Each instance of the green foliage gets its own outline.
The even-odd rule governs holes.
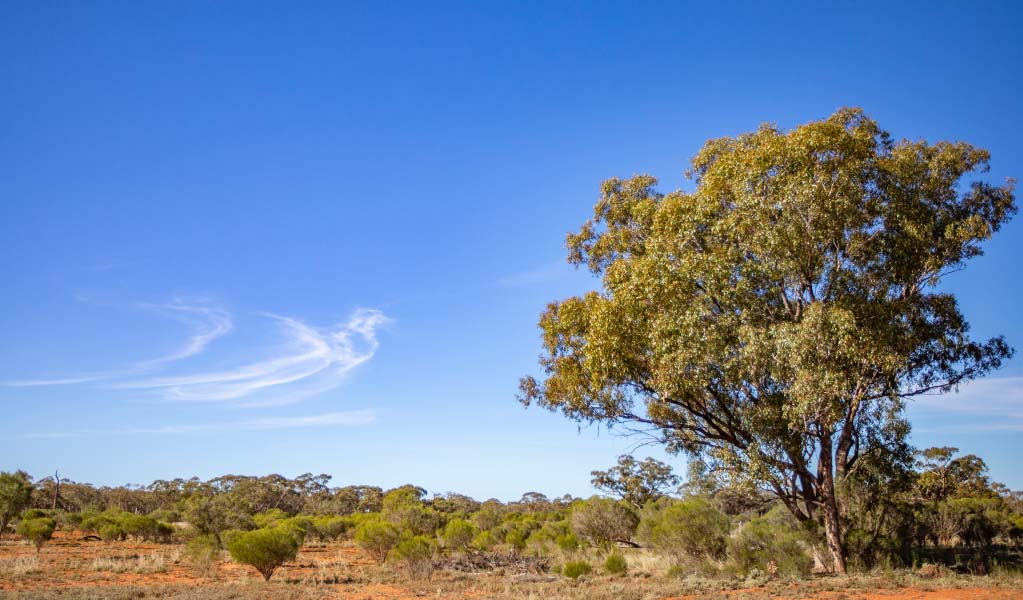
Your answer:
[[[514,551],[519,552],[525,549],[528,537],[528,533],[524,533],[522,529],[510,529],[505,536],[505,543],[509,545]]]
[[[27,539],[36,546],[37,552],[39,552],[44,544],[51,539],[56,527],[56,523],[52,518],[44,517],[29,518],[21,520],[17,528],[17,533]]]
[[[207,534],[205,535],[200,534],[189,539],[185,546],[185,555],[192,564],[203,573],[209,573],[220,555],[221,550],[221,546],[216,536]]]
[[[618,457],[618,464],[607,471],[593,471],[591,483],[596,488],[610,493],[625,501],[637,510],[645,506],[647,502],[658,499],[678,487],[680,480],[672,471],[670,466],[660,461],[651,458],[638,462],[630,455],[623,455]]]
[[[20,517],[23,520],[42,518],[49,517],[49,514],[45,511],[41,509],[35,508],[31,508],[23,512]]]
[[[429,577],[433,569],[432,560],[434,549],[430,539],[424,536],[413,536],[401,540],[391,551],[389,559],[400,565],[410,577],[415,578]]]
[[[401,530],[412,535],[432,535],[440,523],[440,515],[433,509],[425,505],[422,499],[425,494],[425,490],[414,486],[407,485],[387,492],[383,497],[381,516],[394,524]]]
[[[464,550],[470,545],[479,533],[478,529],[471,523],[462,519],[451,519],[446,525],[443,533],[443,537],[445,548],[456,550]]]
[[[565,563],[561,571],[562,575],[571,579],[577,579],[581,576],[586,575],[592,572],[592,567],[588,562],[582,561],[570,561]]]
[[[775,510],[763,517],[758,517],[743,525],[739,529],[728,541],[728,569],[734,573],[746,577],[755,571],[772,575],[789,576],[805,576],[810,574],[813,564],[807,549],[807,534],[781,512]]]
[[[618,576],[625,575],[628,570],[628,565],[624,556],[620,553],[616,552],[612,552],[606,559],[604,563],[604,569],[608,574]]]
[[[353,523],[351,519],[345,517],[335,516],[322,516],[314,519],[313,522],[316,536],[321,540],[325,541],[329,540],[333,541],[343,537],[353,528]]]
[[[292,533],[283,528],[263,528],[240,533],[233,537],[228,545],[228,550],[235,561],[253,566],[268,582],[276,569],[283,564],[296,558],[300,545]]]
[[[558,536],[555,540],[556,545],[563,551],[567,553],[571,553],[576,551],[579,549],[580,545],[578,538],[572,533],[566,533]]]
[[[34,488],[27,473],[21,470],[12,473],[6,472],[0,472],[0,538],[5,534],[9,523],[27,507],[31,499],[31,495]]]
[[[520,383],[520,399],[584,422],[633,423],[656,428],[671,450],[702,457],[731,480],[775,490],[799,519],[822,521],[834,570],[845,571],[841,521],[843,500],[836,492],[860,455],[886,452],[909,434],[901,417],[905,398],[931,392],[944,392],[998,368],[1013,352],[1001,337],[975,342],[953,296],[937,287],[944,274],[961,269],[1016,210],[1012,182],[997,187],[980,181],[966,186],[963,178],[987,170],[989,153],[964,143],[896,141],[860,110],[843,108],[830,117],[784,132],[768,124],[752,133],[710,140],[692,161],[693,191],[657,192],[655,178],[646,175],[605,181],[591,219],[568,238],[569,260],[601,277],[601,290],[550,304],[541,317],[544,380],[526,376]]]
[[[639,526],[638,537],[658,552],[673,557],[678,563],[689,559],[718,558],[724,554],[729,528],[729,518],[707,499],[699,497],[692,497],[678,501],[662,501],[647,507]]]
[[[621,502],[610,499],[595,496],[587,500],[579,502],[573,506],[571,517],[571,527],[575,534],[590,541],[595,545],[607,548],[616,542],[630,542],[635,532],[639,519],[629,506]]]
[[[482,551],[489,550],[498,543],[498,540],[496,539],[491,531],[482,531],[474,538],[471,544],[472,548]]]
[[[99,526],[98,531],[99,536],[105,541],[122,541],[126,539],[127,534],[121,525],[115,522],[110,522]]]
[[[379,520],[369,520],[359,525],[355,531],[354,539],[357,545],[364,550],[379,563],[383,564],[388,554],[397,544],[401,536],[399,530],[390,522]]]

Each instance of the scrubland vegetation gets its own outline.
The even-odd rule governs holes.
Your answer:
[[[337,565],[301,582],[319,585],[377,581],[419,586],[435,583],[455,593],[506,580],[536,586],[599,585],[600,589],[629,589],[644,595],[673,595],[746,586],[773,585],[780,591],[793,582],[809,582],[826,569],[824,538],[819,528],[797,521],[779,500],[722,485],[696,462],[683,481],[661,462],[623,456],[613,468],[593,473],[593,483],[608,495],[586,498],[550,498],[531,492],[516,501],[478,500],[456,493],[434,494],[412,484],[389,490],[368,486],[330,487],[330,477],[306,475],[296,478],[227,476],[207,481],[191,480],[157,481],[145,486],[104,488],[53,479],[34,481],[22,472],[0,474],[0,508],[11,518],[4,538],[40,548],[44,556],[53,533],[99,548],[146,543],[157,549],[148,554],[97,557],[84,568],[97,572],[147,574],[167,572],[183,563],[214,585],[217,566],[231,562],[270,582],[278,570],[296,562],[300,553],[340,547],[364,557],[360,572]],[[1019,585],[1023,580],[1023,496],[989,480],[983,460],[946,447],[921,451],[903,486],[866,503],[849,489],[851,510],[844,515],[851,569],[863,577],[881,577],[887,586],[942,582],[947,585]],[[4,578],[12,582],[46,576],[34,554],[3,563]],[[581,593],[569,586],[559,593]]]

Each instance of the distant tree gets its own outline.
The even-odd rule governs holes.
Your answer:
[[[0,472],[0,538],[4,535],[11,520],[20,514],[31,502],[33,486],[27,473],[21,470],[12,473],[6,472]]]
[[[278,567],[296,558],[300,544],[291,533],[283,528],[273,527],[241,532],[232,537],[228,545],[228,550],[233,559],[241,563],[251,565],[268,581]]]
[[[783,132],[769,124],[752,133],[710,140],[692,161],[693,192],[658,193],[655,178],[646,175],[605,181],[592,218],[568,238],[569,260],[602,278],[602,290],[550,304],[541,317],[544,381],[525,376],[520,384],[520,399],[586,422],[623,423],[648,428],[670,449],[700,456],[733,481],[760,486],[780,499],[798,519],[822,523],[833,572],[846,571],[841,501],[836,489],[865,453],[880,452],[909,433],[901,417],[906,399],[922,394],[948,392],[999,367],[1013,352],[1001,337],[975,342],[953,295],[935,288],[946,274],[959,270],[1016,211],[1013,184],[963,183],[963,177],[988,169],[989,152],[960,142],[895,141],[859,109],[841,109],[829,118]]]
[[[655,500],[676,489],[680,482],[679,477],[674,474],[670,466],[653,458],[637,461],[632,455],[623,455],[618,457],[618,464],[606,471],[591,471],[591,483],[596,488],[616,496],[629,503],[637,509],[641,509],[648,501]]]

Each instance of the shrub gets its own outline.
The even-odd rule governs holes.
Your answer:
[[[28,520],[33,519],[44,518],[49,516],[46,511],[37,508],[33,508],[24,511],[21,516],[21,520]]]
[[[580,576],[588,574],[592,572],[592,568],[589,563],[582,561],[571,561],[565,563],[562,569],[562,574],[566,577],[573,579],[579,578]]]
[[[576,535],[590,540],[593,544],[607,548],[616,542],[630,542],[636,530],[638,519],[633,511],[623,503],[607,498],[593,497],[574,506],[571,519],[572,530]]]
[[[36,546],[37,552],[39,552],[44,544],[52,538],[57,523],[53,519],[46,517],[22,519],[17,528],[17,533],[27,539]]]
[[[680,501],[660,501],[649,505],[640,524],[638,536],[660,553],[672,556],[678,563],[688,559],[717,558],[724,554],[729,528],[729,518],[708,500],[696,496]]]
[[[352,521],[348,518],[337,516],[323,516],[315,519],[314,524],[316,536],[322,541],[331,540],[336,540],[346,534],[352,526]]]
[[[203,573],[208,573],[219,556],[221,548],[220,544],[216,536],[212,535],[204,535],[200,534],[190,539],[185,546],[185,555],[193,565]]]
[[[119,524],[124,531],[126,535],[147,541],[155,540],[159,534],[159,523],[152,517],[141,515],[127,515],[121,519]]]
[[[810,574],[813,561],[801,545],[801,541],[806,535],[795,524],[787,523],[782,517],[786,516],[772,511],[763,517],[759,517],[742,526],[728,542],[728,570],[740,576],[748,576],[754,571],[775,575],[794,576]]]
[[[575,552],[580,546],[578,538],[573,533],[567,533],[556,537],[555,542],[562,551],[569,553]]]
[[[482,531],[474,538],[471,544],[474,549],[483,551],[488,550],[497,544],[497,540],[490,531]]]
[[[520,529],[513,529],[508,531],[505,537],[505,541],[513,550],[517,552],[521,551],[525,548],[527,539],[527,534],[524,534]]]
[[[236,534],[227,547],[233,559],[241,563],[253,566],[268,582],[276,568],[289,561],[296,558],[300,545],[292,533],[283,528],[263,528]]]
[[[398,543],[400,536],[398,529],[390,523],[385,521],[376,520],[364,522],[356,529],[355,536],[355,542],[380,564],[384,562],[388,553]]]
[[[429,577],[433,569],[432,559],[433,553],[433,547],[429,539],[424,536],[414,536],[402,540],[391,550],[391,559],[399,563],[412,578]]]
[[[627,561],[623,555],[617,552],[614,552],[608,556],[604,563],[604,568],[607,573],[611,575],[623,575],[627,573],[628,569]]]
[[[446,524],[443,535],[444,544],[447,549],[464,550],[472,543],[478,532],[475,526],[471,523],[462,519],[452,519]]]
[[[120,525],[116,523],[108,523],[99,527],[98,534],[105,541],[123,541],[126,537],[126,533]]]
[[[303,544],[308,533],[315,531],[315,524],[311,518],[303,516],[298,516],[278,521],[275,527],[288,531],[296,540],[300,547]]]

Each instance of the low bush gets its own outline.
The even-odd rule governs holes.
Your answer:
[[[465,549],[471,544],[479,532],[474,525],[468,521],[461,519],[452,519],[446,524],[443,534],[444,545],[447,549],[460,551]]]
[[[185,554],[189,561],[199,570],[204,573],[209,573],[220,555],[221,547],[217,537],[212,535],[204,535],[200,534],[189,539],[185,546]]]
[[[808,575],[812,569],[812,559],[804,548],[806,535],[791,519],[788,514],[773,510],[764,516],[756,518],[742,526],[729,540],[727,569],[737,575],[745,577],[756,571],[770,575],[795,576]]]
[[[56,527],[56,523],[53,519],[46,517],[35,517],[21,520],[16,530],[18,534],[23,536],[36,546],[37,553],[44,544],[51,539]]]
[[[565,563],[561,571],[564,576],[573,579],[578,579],[580,576],[588,574],[592,572],[592,568],[590,564],[584,561],[571,561]]]
[[[272,528],[263,528],[240,533],[234,536],[228,546],[228,550],[235,561],[252,566],[268,581],[277,568],[287,562],[295,559],[298,553],[300,545],[292,533],[284,528],[276,527]]]
[[[381,565],[386,559],[387,555],[399,541],[400,534],[397,528],[391,523],[380,520],[363,522],[355,531],[355,540],[357,545],[368,553]]]
[[[390,559],[400,565],[411,578],[420,578],[429,577],[433,569],[432,559],[433,555],[433,546],[430,540],[424,536],[413,536],[402,540],[394,547],[390,554]]]
[[[628,569],[627,561],[623,555],[617,552],[612,552],[606,559],[604,563],[604,568],[607,573],[611,575],[624,575],[627,573]]]

